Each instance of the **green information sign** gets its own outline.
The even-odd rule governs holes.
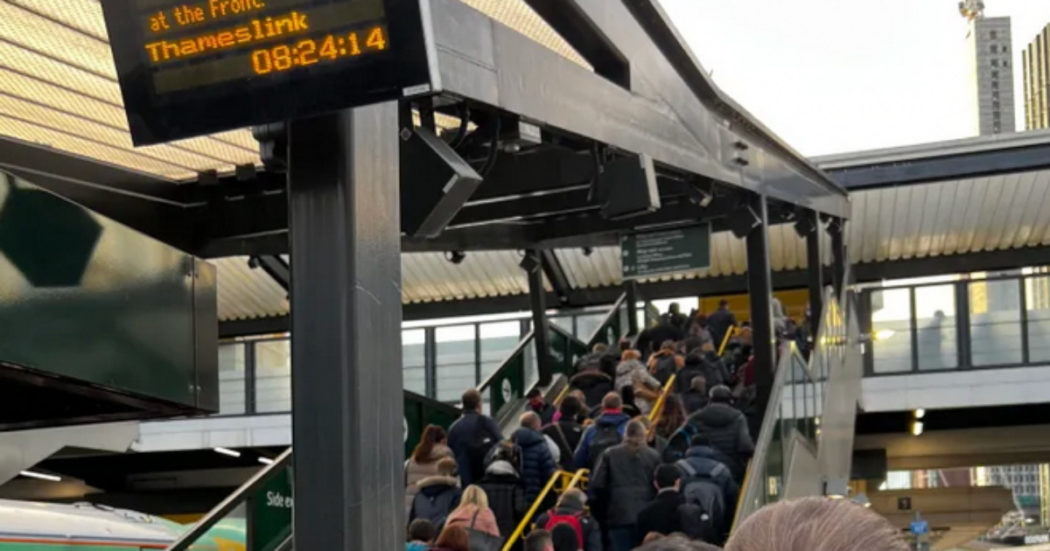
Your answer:
[[[623,279],[661,275],[707,268],[711,265],[711,231],[709,223],[690,227],[639,233],[623,236],[621,244]]]
[[[287,468],[272,478],[258,490],[250,505],[253,511],[249,528],[248,551],[274,551],[292,532],[292,513],[293,501],[291,468]]]

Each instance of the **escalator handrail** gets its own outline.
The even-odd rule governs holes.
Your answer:
[[[269,465],[263,468],[215,507],[188,531],[167,548],[167,551],[184,551],[194,544],[211,528],[247,499],[252,494],[289,466],[292,460],[292,448],[288,448]]]
[[[559,480],[569,477],[570,479],[568,483],[561,491],[564,492],[574,488],[587,477],[589,473],[589,469],[580,469],[573,473],[562,470],[558,470],[552,475],[543,489],[533,502],[531,506],[514,531],[507,539],[503,546],[501,551],[511,551],[514,547],[517,540],[522,536],[541,506],[552,491]]]
[[[604,333],[606,327],[615,316],[619,316],[619,309],[627,301],[627,292],[621,294],[604,318],[601,323],[595,330],[586,343],[587,349],[589,352],[597,342],[599,337]],[[621,328],[622,332],[626,329],[625,328]],[[623,337],[622,333],[619,337]]]
[[[667,399],[669,395],[673,390],[676,378],[676,374],[672,374],[663,388],[660,395],[649,414],[648,419],[650,423],[647,436],[650,439],[656,431],[656,428],[663,414],[663,410],[666,404]]]
[[[533,341],[535,334],[534,330],[530,330],[514,348],[505,360],[501,363],[499,367],[490,374],[482,383],[478,385],[477,390],[483,393],[508,369],[514,359],[520,354],[524,353],[525,348]]]
[[[737,334],[739,328],[735,325],[728,328],[717,351],[717,356],[722,357],[729,342],[733,336]]]

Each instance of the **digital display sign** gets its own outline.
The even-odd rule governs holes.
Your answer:
[[[438,91],[440,87],[429,25],[429,0],[101,0],[134,144],[145,145],[235,128],[297,118],[328,111]]]

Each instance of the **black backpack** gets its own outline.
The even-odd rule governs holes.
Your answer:
[[[608,449],[621,443],[622,438],[617,425],[605,424],[596,425],[595,435],[591,440],[588,452],[588,460],[590,464],[590,468],[594,469],[603,452]]]
[[[473,481],[478,481],[483,478],[486,465],[486,459],[489,452],[498,443],[484,429],[483,418],[478,414],[476,422],[475,428],[467,445],[468,466]]]
[[[672,375],[673,375],[677,372],[676,356],[672,354],[658,357],[653,375],[660,383],[661,385],[665,385]]]
[[[697,538],[710,543],[720,543],[723,535],[728,529],[727,523],[728,509],[722,489],[708,474],[699,474],[687,460],[681,459],[674,463],[684,475],[681,482],[682,494],[686,504],[694,507],[680,509],[680,513],[686,513],[691,516],[693,525],[690,530],[690,537]],[[718,465],[715,469],[724,469],[727,476],[730,471],[723,465]],[[684,522],[681,526],[689,526]]]

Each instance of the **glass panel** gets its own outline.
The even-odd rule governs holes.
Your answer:
[[[403,385],[404,389],[424,395],[426,395],[425,348],[425,339],[426,331],[422,329],[402,330]]]
[[[958,364],[955,301],[955,286],[950,284],[915,288],[916,320],[918,339],[919,370],[934,370],[956,368]]]
[[[911,301],[909,289],[873,290],[871,297],[874,366],[874,373],[889,373],[910,371],[912,367],[911,346]]]
[[[572,316],[568,315],[563,316],[549,317],[549,323],[552,325],[557,325],[561,329],[569,334],[573,334],[572,320]]]
[[[480,327],[481,349],[481,374],[482,380],[486,380],[509,356],[520,340],[520,323],[516,321],[482,323]]]
[[[1021,363],[1023,359],[1022,346],[1019,286],[1019,280],[978,281],[968,284],[970,321],[970,336],[972,365],[977,366],[1000,365]]]
[[[219,413],[225,415],[245,414],[245,343],[233,343],[220,345],[218,349],[219,371],[219,398],[220,408]]]
[[[210,529],[189,545],[189,549],[223,549],[222,544],[229,541],[231,534],[239,534],[243,537],[247,530],[247,503],[241,503],[215,523]]]
[[[1025,279],[1026,304],[1028,319],[1029,348],[1030,354],[1028,359],[1032,362],[1041,362],[1050,361],[1050,277],[1037,277]]]
[[[261,413],[272,412],[284,412],[291,411],[292,406],[290,373],[291,369],[290,340],[275,340],[255,342],[256,366],[256,410]]]
[[[438,327],[435,331],[436,347],[436,399],[443,402],[458,402],[466,389],[476,386],[475,343],[475,325],[461,325],[459,326]]]
[[[606,313],[601,312],[590,314],[581,314],[576,316],[577,322],[577,327],[575,336],[586,343],[592,337],[604,320]]]

